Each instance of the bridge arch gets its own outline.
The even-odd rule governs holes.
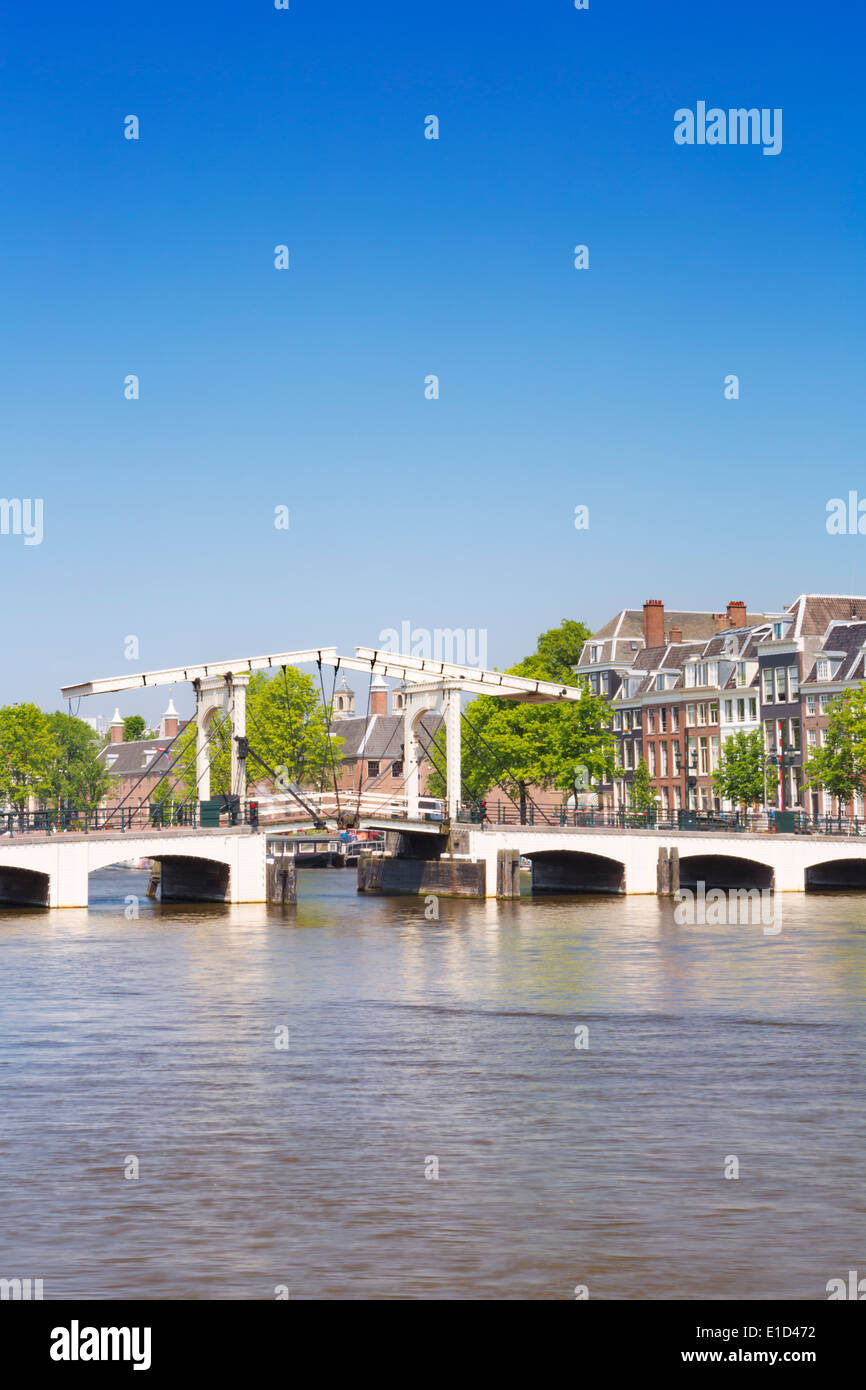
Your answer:
[[[50,878],[49,874],[13,865],[2,865],[0,869],[0,909],[26,907],[47,908],[50,904]]]
[[[191,843],[188,849],[183,842],[174,840],[167,844],[165,854],[159,842],[142,847],[130,840],[128,848],[116,841],[103,845],[94,840],[89,847],[88,874],[129,857],[150,857],[160,864],[160,901],[199,901],[226,902],[230,900],[231,888],[231,865],[227,853],[216,851],[211,855],[203,856],[201,844]]]
[[[679,887],[695,891],[699,882],[703,882],[707,889],[756,888],[762,890],[772,889],[775,885],[775,875],[773,867],[759,860],[726,854],[699,853],[679,857]]]
[[[587,851],[550,849],[538,850],[528,848],[523,854],[532,863],[532,894],[622,894],[626,892],[626,869],[623,861]]]
[[[866,890],[866,856],[842,855],[808,865],[804,869],[804,888],[806,892],[838,891],[851,892]]]

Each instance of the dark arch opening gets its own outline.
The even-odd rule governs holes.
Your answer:
[[[532,865],[532,894],[621,894],[625,892],[625,865],[619,861],[599,855],[575,851],[541,851],[527,855]]]
[[[866,890],[866,859],[846,859],[835,861],[830,861],[808,867],[805,873],[805,890],[814,892],[833,891],[849,892]]]
[[[762,890],[772,889],[774,885],[774,873],[771,867],[741,857],[706,854],[682,857],[679,861],[679,887],[695,891],[699,882],[703,882],[706,889],[755,888]]]
[[[163,902],[227,902],[229,895],[230,872],[228,865],[216,861],[190,856],[163,856],[158,862],[160,866],[159,898]]]
[[[5,866],[0,868],[0,908],[11,907],[24,907],[47,908],[49,904],[50,880],[47,874],[16,867]]]

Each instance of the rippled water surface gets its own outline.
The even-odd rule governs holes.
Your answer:
[[[866,1266],[864,1079],[866,976],[866,895],[784,895],[782,932],[768,937],[759,926],[685,927],[656,898],[523,900],[505,904],[440,900],[440,920],[426,920],[425,900],[358,897],[353,871],[301,872],[297,910],[143,905],[138,921],[124,918],[124,895],[145,893],[146,874],[112,871],[93,875],[90,912],[0,912],[0,1168],[2,1277],[43,1277],[46,1298],[273,1298],[280,1284],[295,1298],[570,1298],[580,1283],[596,1298],[826,1298],[826,1280]],[[575,1048],[575,1027],[589,1027],[588,1049]],[[729,1155],[739,1159],[739,1180],[723,1177]],[[138,1180],[123,1177],[131,1155],[140,1161]],[[289,1049],[278,1049],[279,1029],[289,1029]]]

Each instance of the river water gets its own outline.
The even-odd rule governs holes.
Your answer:
[[[358,897],[353,871],[301,871],[297,909],[159,906],[144,899],[147,875],[120,870],[92,875],[90,911],[0,912],[0,1197],[0,1277],[43,1278],[45,1298],[273,1299],[284,1288],[291,1298],[572,1299],[579,1284],[599,1299],[825,1299],[827,1280],[866,1267],[864,1076],[866,997],[866,895],[784,895],[781,932],[766,935],[761,926],[679,926],[670,903],[651,898],[539,898],[501,904],[440,899],[438,921],[425,899]],[[127,894],[142,898],[138,919],[123,915]]]

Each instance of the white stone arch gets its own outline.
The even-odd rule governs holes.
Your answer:
[[[231,723],[231,772],[230,785],[232,794],[244,798],[246,789],[245,759],[239,755],[238,739],[246,739],[246,692],[250,678],[248,673],[235,673],[224,676],[199,678],[194,683],[196,694],[196,775],[198,800],[210,799],[210,761],[214,751],[208,747],[209,727],[216,715],[225,715]]]
[[[430,682],[406,688],[403,709],[403,751],[405,787],[408,819],[419,819],[420,773],[424,755],[424,747],[419,736],[419,726],[425,714],[433,713],[444,719],[446,728],[447,790],[447,809],[450,820],[455,821],[460,798],[461,776],[460,714],[460,688],[446,682]]]

